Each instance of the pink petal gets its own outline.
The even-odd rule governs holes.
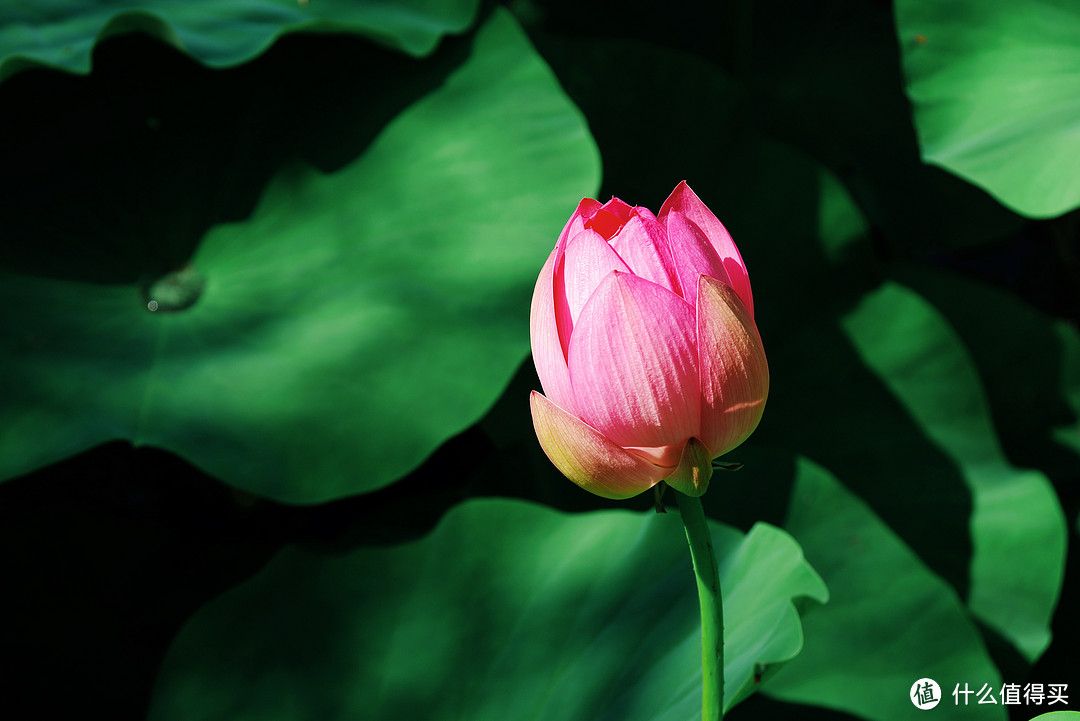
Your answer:
[[[568,303],[565,290],[565,251],[570,238],[584,231],[584,219],[580,212],[590,202],[598,207],[599,203],[587,198],[579,203],[578,210],[573,214],[563,230],[556,244],[554,253],[553,276],[553,296],[555,312],[555,318],[564,359],[567,357],[573,322]]]
[[[604,240],[608,240],[614,236],[622,226],[623,222],[615,216],[602,209],[596,212],[594,216],[585,223],[585,227],[599,234]]]
[[[612,197],[608,202],[603,205],[604,210],[619,218],[624,224],[629,218],[633,209],[633,207],[616,197]]]
[[[698,275],[704,275],[717,279],[727,284],[732,284],[720,258],[701,230],[678,211],[671,211],[665,217],[669,242],[683,296],[692,306],[696,306],[698,281]]]
[[[631,206],[618,199],[613,197],[610,201],[597,209],[590,212],[585,222],[585,227],[597,232],[606,240],[610,240],[628,220],[632,210]]]
[[[732,286],[747,307],[753,318],[753,302],[750,284],[744,263],[739,252],[730,235],[719,220],[688,186],[683,180],[663,204],[659,214],[659,220],[663,223],[671,211],[678,211],[701,230],[716,250],[726,270]]]
[[[570,217],[564,226],[556,242],[556,248],[565,247],[565,244],[572,232],[581,230],[586,219],[590,218],[602,205],[597,201],[589,198],[583,198],[579,203],[575,211]]]
[[[682,443],[698,433],[700,406],[694,310],[681,298],[670,291],[640,277],[616,271],[608,275],[593,294],[579,316],[569,351],[569,370],[575,401],[574,408],[581,418],[620,446],[659,447]]]
[[[605,277],[615,270],[630,272],[628,268],[609,243],[596,232],[586,229],[572,236],[566,244],[564,274],[565,295],[572,325],[576,323],[581,311],[590,297]]]
[[[588,295],[571,303],[570,296],[581,296],[583,282],[575,272],[571,274],[571,288],[568,296],[566,279],[567,251],[574,239],[586,234],[595,238],[596,234],[584,229],[584,218],[596,212],[602,206],[596,201],[585,197],[564,227],[554,248],[541,272],[534,290],[530,322],[534,363],[546,394],[566,408],[573,408],[573,398],[569,388],[569,376],[566,366],[569,345],[575,319]],[[616,262],[610,269],[626,268],[603,240],[604,251]],[[593,287],[603,278],[603,272],[596,277]],[[552,338],[556,338],[559,344],[552,346]],[[584,262],[587,268],[590,262],[587,257]]]
[[[611,242],[613,248],[635,275],[639,276],[680,294],[679,284],[666,230],[647,209],[635,208],[633,214],[619,233]]]
[[[572,408],[573,396],[566,359],[558,331],[554,301],[554,265],[562,249],[558,244],[552,251],[543,267],[537,280],[532,298],[530,318],[530,330],[533,360],[545,394]]]
[[[682,443],[674,444],[656,447],[630,446],[626,446],[626,450],[632,452],[657,466],[667,469],[669,472],[675,469],[680,460],[682,449]]]
[[[603,207],[601,203],[591,198],[583,198],[579,203],[567,226],[568,229],[575,217],[579,217],[584,223],[591,219],[595,214],[599,210]],[[564,231],[564,235],[560,237],[560,241],[566,236]]]
[[[620,499],[632,497],[650,488],[662,479],[667,470],[659,468],[618,446],[596,430],[534,390],[529,397],[535,432],[546,455],[565,476],[586,490],[605,498]]]
[[[763,412],[769,389],[769,371],[759,333],[747,307],[730,287],[721,281],[700,275],[698,291],[697,318],[697,341],[701,382],[701,432],[698,436],[710,450],[714,457],[722,455],[742,443],[756,428]],[[571,377],[573,386],[573,370],[571,366]]]

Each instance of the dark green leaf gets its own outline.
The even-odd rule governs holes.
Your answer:
[[[442,35],[464,31],[472,21],[478,5],[477,0],[288,0],[141,0],[96,0],[92,2],[71,2],[67,0],[36,0],[32,3],[5,3],[0,6],[0,80],[23,69],[41,64],[79,72],[89,71],[92,48],[102,38],[133,32],[144,32],[186,51],[199,60],[213,66],[233,65],[258,55],[280,35],[294,31],[357,33],[419,57],[431,52]]]
[[[1008,236],[1023,220],[1000,205],[990,195],[946,171],[922,162],[908,98],[904,92],[891,3],[859,0],[772,0],[754,5],[752,91],[759,104],[757,122],[776,137],[799,146],[841,178],[894,256],[927,257],[947,248],[968,247]]]

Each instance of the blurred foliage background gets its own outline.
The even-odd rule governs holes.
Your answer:
[[[747,264],[773,380],[768,407],[756,435],[730,455],[746,467],[717,477],[704,501],[731,553],[730,578],[769,588],[734,612],[734,628],[778,630],[769,656],[737,655],[743,677],[764,682],[729,718],[905,719],[922,713],[904,699],[916,678],[934,677],[946,691],[939,717],[1028,720],[1039,708],[952,705],[953,684],[1066,683],[1078,704],[1080,458],[1080,8],[1069,2],[858,0],[597,4],[540,0],[281,1],[9,3],[0,10],[0,133],[6,170],[0,202],[0,550],[5,580],[0,630],[5,718],[46,718],[107,711],[111,718],[506,718],[522,703],[538,718],[694,718],[694,605],[682,551],[652,537],[678,536],[642,497],[618,505],[588,495],[555,472],[533,437],[526,398],[539,385],[528,357],[528,307],[534,277],[579,198],[613,196],[655,210],[679,180],[686,180],[732,232]]]

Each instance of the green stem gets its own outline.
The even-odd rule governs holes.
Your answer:
[[[678,493],[678,503],[691,553],[697,584],[701,615],[702,637],[702,670],[703,682],[702,721],[717,721],[723,718],[724,673],[723,650],[723,612],[721,591],[711,535],[700,499]]]

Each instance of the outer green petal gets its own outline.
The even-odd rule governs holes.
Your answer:
[[[665,480],[668,485],[677,490],[690,496],[698,497],[704,494],[708,487],[712,474],[712,455],[709,449],[697,438],[691,438],[684,447],[679,465]]]
[[[563,474],[589,492],[609,499],[624,499],[643,493],[661,480],[671,469],[657,466],[620,447],[590,426],[552,402],[540,393],[533,390],[530,401],[535,432],[546,455]]]

